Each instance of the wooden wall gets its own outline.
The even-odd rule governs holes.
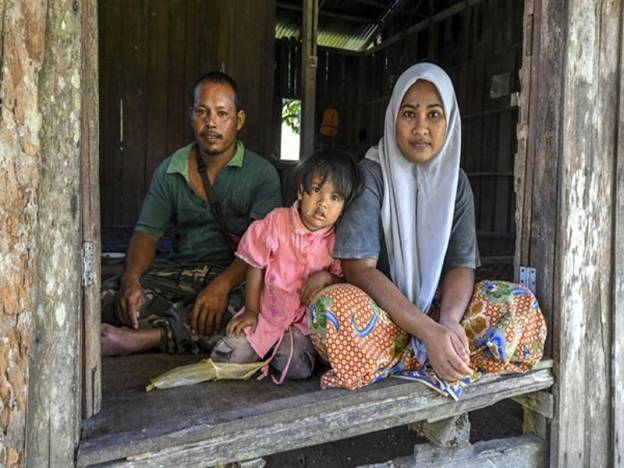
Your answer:
[[[414,32],[392,39],[389,46],[382,45],[364,54],[352,54],[342,51],[319,48],[317,79],[317,132],[319,127],[322,111],[327,106],[337,107],[341,117],[339,134],[332,140],[316,135],[316,145],[333,144],[350,150],[359,156],[372,144],[376,144],[382,134],[385,111],[394,83],[402,71],[418,61],[432,61],[445,68],[454,82],[463,119],[463,139],[462,166],[469,176],[475,195],[477,229],[484,235],[511,240],[515,237],[514,155],[517,147],[515,130],[518,119],[518,104],[512,104],[512,94],[519,92],[519,73],[522,55],[522,0],[485,0],[461,9],[446,18],[413,27]],[[276,92],[282,97],[299,97],[299,59],[298,44],[281,40],[277,46],[278,71]],[[505,254],[513,254],[513,242],[506,242]],[[486,253],[494,253],[495,248],[484,245]]]
[[[222,68],[235,79],[240,87],[243,106],[247,114],[247,122],[240,136],[247,146],[265,156],[271,153],[271,123],[273,90],[273,56],[275,0],[230,0],[226,2],[195,0],[110,0],[99,3],[100,55],[101,146],[100,173],[102,188],[102,225],[134,225],[152,174],[159,163],[176,149],[193,140],[188,118],[192,84],[201,73]]]

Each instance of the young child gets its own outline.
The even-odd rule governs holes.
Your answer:
[[[286,377],[300,379],[309,377],[314,369],[316,353],[308,335],[309,331],[305,317],[307,306],[321,289],[340,280],[342,274],[340,262],[331,258],[335,240],[334,225],[345,207],[354,197],[360,185],[359,169],[347,154],[333,150],[325,150],[316,153],[299,164],[296,170],[298,200],[289,208],[276,208],[262,220],[255,221],[248,229],[241,240],[236,255],[248,264],[245,307],[228,323],[226,336],[215,345],[210,358],[217,362],[243,363],[256,362],[271,357],[270,366],[282,373],[278,384]]]

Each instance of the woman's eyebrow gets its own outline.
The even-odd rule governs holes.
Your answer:
[[[408,108],[416,109],[420,106],[408,103],[404,103],[399,107],[401,108],[410,107]],[[443,108],[442,104],[440,103],[435,103],[431,104],[428,104],[427,107],[428,108],[438,107]]]

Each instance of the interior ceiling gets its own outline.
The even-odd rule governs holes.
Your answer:
[[[360,51],[368,48],[451,5],[465,0],[319,0],[318,45],[321,46]],[[303,0],[278,0],[276,16],[276,38],[300,40],[303,4]]]

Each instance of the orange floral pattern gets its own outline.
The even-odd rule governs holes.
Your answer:
[[[341,284],[328,287],[308,310],[308,317],[312,340],[319,354],[331,365],[331,369],[322,376],[321,386],[355,389],[382,379],[398,371],[418,370],[424,363],[417,361],[410,345],[410,336],[393,323],[388,314],[384,311],[365,293],[354,285]],[[541,359],[546,335],[546,326],[537,301],[529,290],[517,284],[499,281],[483,281],[476,284],[473,295],[462,322],[470,342],[471,367],[477,371],[498,374],[514,372],[524,372],[530,369]],[[432,317],[439,316],[439,297],[435,298],[430,311]]]

